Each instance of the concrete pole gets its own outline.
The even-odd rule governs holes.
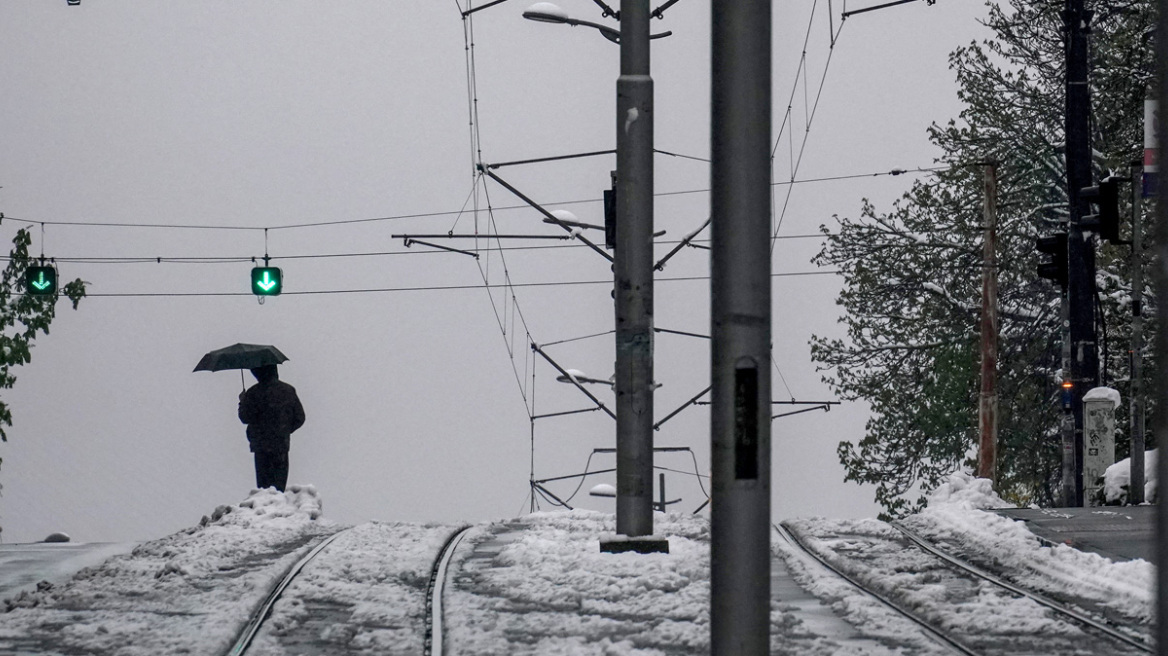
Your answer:
[[[771,0],[714,0],[712,4],[711,201],[711,302],[712,336],[711,443],[712,494],[711,509],[711,646],[714,656],[769,654],[770,573],[771,378],[770,374],[771,308],[770,204],[771,82]]]
[[[1142,255],[1142,187],[1143,167],[1142,162],[1136,161],[1131,168],[1132,188],[1132,212],[1131,295],[1132,320],[1131,329],[1131,382],[1129,392],[1131,447],[1130,445],[1130,476],[1129,503],[1134,505],[1144,503],[1145,465],[1145,430],[1142,397],[1142,352],[1143,348],[1142,303],[1143,294]]]
[[[1156,189],[1157,193],[1155,230],[1149,231],[1156,236],[1155,251],[1154,284],[1156,284],[1158,329],[1156,333],[1156,353],[1168,353],[1168,201],[1168,176],[1157,170]],[[1168,503],[1164,503],[1164,491],[1160,490],[1160,501],[1156,507],[1156,557],[1157,601],[1155,639],[1157,655],[1168,656]],[[1161,82],[1168,78],[1168,0],[1161,0],[1157,3],[1159,15],[1155,40],[1158,63],[1156,80],[1161,80],[1156,94],[1159,108],[1168,107],[1168,85]],[[1158,357],[1150,387],[1154,391],[1154,405],[1159,408],[1168,408],[1168,358]],[[1154,417],[1154,429],[1158,444],[1168,444],[1168,412],[1155,412]],[[1158,457],[1157,462],[1158,481],[1168,481],[1168,457]],[[1168,152],[1168,130],[1159,130],[1156,138],[1158,153]]]
[[[652,500],[653,446],[653,210],[653,82],[650,76],[649,0],[622,0],[620,9],[621,37],[621,65],[617,88],[617,139],[616,246],[614,256],[615,288],[615,333],[616,351],[615,384],[617,424],[617,474],[616,533],[632,537],[653,534]]]
[[[985,164],[983,170],[984,181],[983,208],[984,235],[983,242],[983,274],[982,309],[980,325],[981,341],[981,388],[979,400],[979,421],[980,435],[978,477],[992,480],[996,486],[996,462],[998,398],[996,388],[996,371],[998,356],[998,320],[997,295],[998,290],[996,246],[997,200],[996,168],[994,164]]]

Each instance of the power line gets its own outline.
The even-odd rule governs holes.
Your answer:
[[[353,219],[343,219],[269,226],[250,226],[215,224],[155,223],[138,223],[111,221],[81,221],[37,220],[8,216],[0,212],[0,222],[7,220],[34,225],[100,228],[249,231],[260,232],[266,230],[285,230],[335,226],[425,218],[454,217],[464,214],[465,210],[443,211],[392,215]],[[911,173],[927,174],[947,169],[948,167],[917,168],[895,168],[889,171],[772,182],[774,187],[884,176],[895,176]],[[545,206],[559,206],[598,203],[603,202],[603,198],[586,198],[540,203]],[[708,193],[710,188],[699,188],[655,193],[653,197],[664,197]],[[514,210],[531,209],[526,203],[517,205],[499,206],[492,208],[496,212]]]
[[[281,296],[349,294],[436,291],[451,291],[493,289],[584,286],[599,285],[613,285],[613,280],[578,280],[576,281],[548,281],[521,283],[455,285],[349,289],[282,291]],[[254,296],[249,292],[155,292],[91,293],[86,292],[86,298],[159,297],[237,297]],[[837,274],[839,270],[831,270],[796,272],[779,272],[771,274],[771,278],[801,277]],[[688,276],[684,277],[660,278],[655,282],[679,282],[708,281],[710,276]]]

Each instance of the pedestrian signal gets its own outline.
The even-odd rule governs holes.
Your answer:
[[[280,268],[272,267],[256,267],[251,270],[251,288],[253,293],[258,296],[272,296],[279,295],[282,290],[282,272]]]
[[[33,295],[55,295],[57,292],[57,272],[55,268],[51,266],[32,266],[27,268],[26,272],[25,283],[26,293]]]

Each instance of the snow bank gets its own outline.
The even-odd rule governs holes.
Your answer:
[[[973,510],[1012,507],[993,491],[991,479],[977,478],[965,472],[956,472],[949,475],[948,479],[929,495],[927,499],[927,508],[934,508],[940,506],[954,506],[967,510]]]
[[[938,491],[923,511],[901,521],[904,525],[963,558],[999,573],[1019,585],[1057,596],[1086,598],[1139,622],[1150,622],[1153,611],[1153,567],[1145,561],[1115,562],[1097,554],[1084,552],[1065,545],[1046,546],[1020,522],[982,509],[1009,506],[992,492],[987,479],[975,479],[966,474],[954,474]]]
[[[1104,477],[1104,493],[1107,504],[1127,505],[1130,486],[1131,475],[1131,458],[1126,458],[1112,465],[1105,470]],[[1145,451],[1145,474],[1144,497],[1146,502],[1151,503],[1156,502],[1157,488],[1157,449]]]
[[[320,518],[321,499],[313,486],[293,486],[283,493],[271,489],[255,490],[240,504],[220,506],[197,525],[162,539],[141,544],[128,555],[113,558],[96,567],[84,570],[64,585],[48,585],[5,602],[8,612],[0,615],[0,653],[226,653],[246,618],[285,571],[325,536],[340,528]]]

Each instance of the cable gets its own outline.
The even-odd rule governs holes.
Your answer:
[[[52,226],[103,228],[246,231],[282,230],[349,225],[420,218],[457,217],[464,213],[465,209],[406,214],[354,219],[346,219],[267,226],[250,226],[214,224],[208,225],[173,223],[137,223],[125,222],[38,220],[27,219],[0,214],[0,222],[7,220],[32,225],[42,224]],[[906,169],[897,168],[884,172],[841,175],[807,179],[772,182],[772,187],[788,186],[797,184],[814,183],[884,176],[897,176],[909,173],[931,173],[948,169],[950,167],[919,167]],[[540,203],[546,207],[602,203],[604,198],[583,198]],[[654,193],[654,197],[664,197],[708,193],[710,188],[700,188]],[[531,209],[528,204],[493,207],[496,212]]]
[[[286,296],[373,293],[383,293],[429,291],[452,291],[482,289],[484,285],[468,285],[427,286],[322,290],[284,291],[279,295]],[[86,298],[151,297],[214,297],[253,296],[252,292],[166,292],[90,293],[86,292]],[[601,285],[613,285],[613,280],[579,280],[575,281],[558,281],[494,284],[485,285],[487,289],[503,289],[514,288]],[[772,278],[826,275],[835,275],[839,270],[824,270],[820,271],[776,273],[770,274]],[[690,276],[658,279],[658,282],[677,282],[708,281],[710,276]]]

